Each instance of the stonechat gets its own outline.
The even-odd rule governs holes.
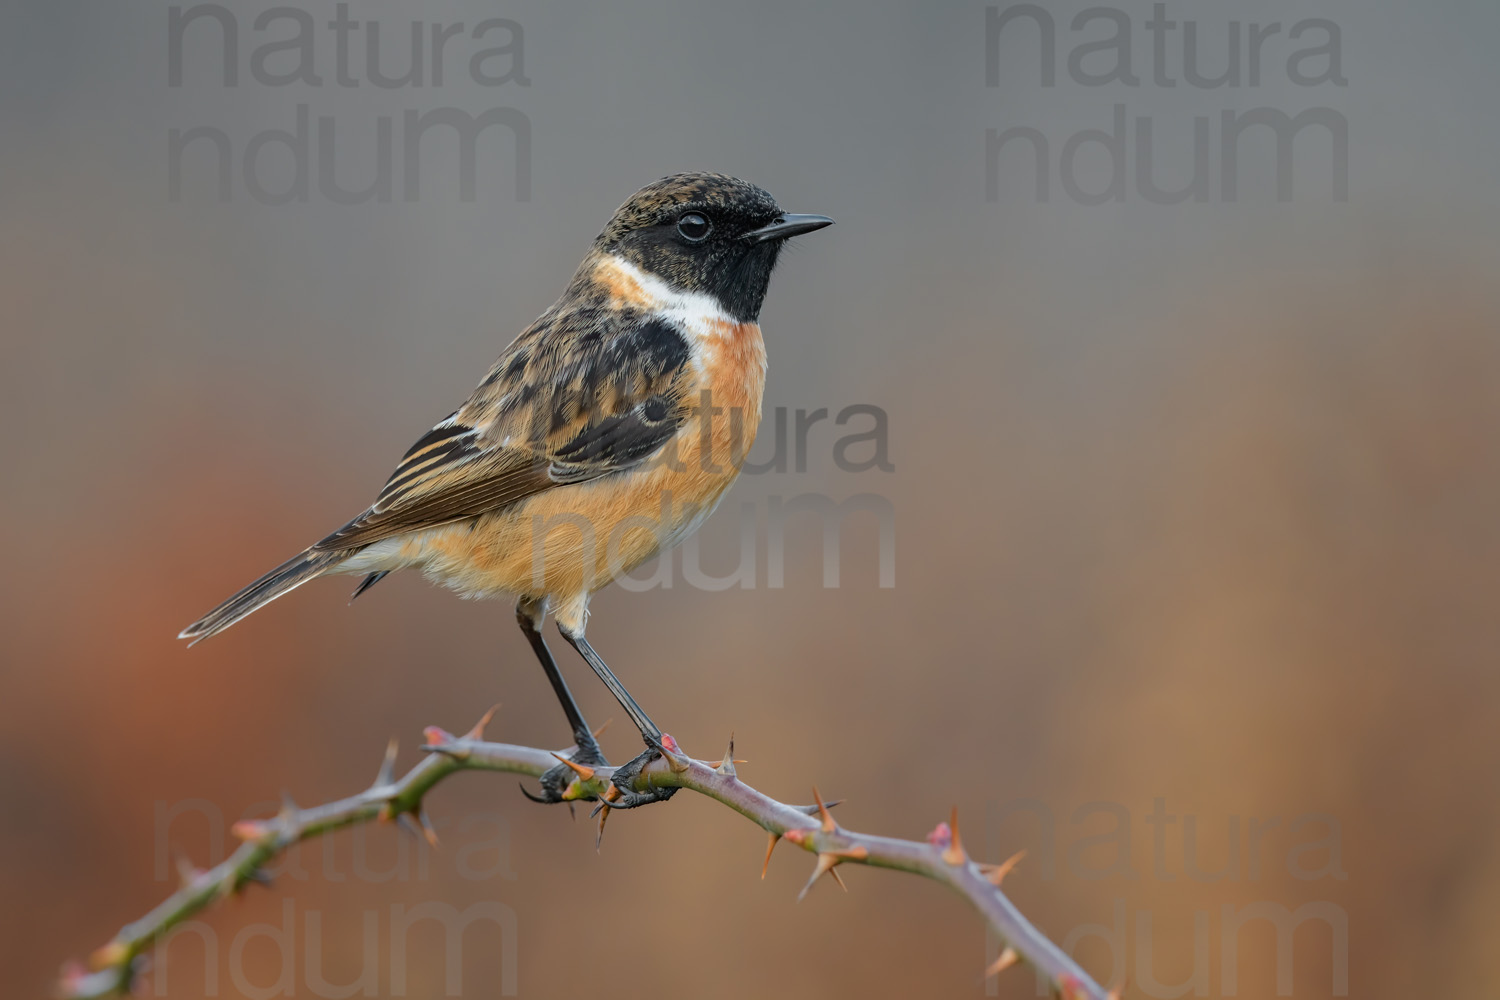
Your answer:
[[[767,357],[757,317],[785,240],[832,224],[827,216],[786,214],[762,188],[722,174],[689,173],[669,176],[642,189],[621,206],[592,246],[561,297],[509,345],[468,400],[413,444],[368,510],[242,590],[179,635],[195,642],[218,632],[313,578],[333,574],[364,574],[355,598],[395,569],[413,568],[467,597],[515,597],[517,617],[567,716],[582,765],[605,760],[541,633],[549,609],[563,635],[611,691],[640,731],[648,750],[621,770],[630,777],[661,750],[661,732],[584,637],[591,594],[695,530],[735,480],[759,424]],[[572,774],[562,764],[543,778],[541,801],[560,801]],[[609,804],[623,808],[667,797],[673,791],[621,792]]]

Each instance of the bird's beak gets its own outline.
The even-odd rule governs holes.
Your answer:
[[[772,240],[781,240],[821,229],[833,224],[833,220],[825,216],[809,214],[787,214],[782,215],[769,224],[744,234],[744,239],[757,243]]]

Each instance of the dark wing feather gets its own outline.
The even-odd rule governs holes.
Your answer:
[[[378,572],[367,574],[351,595],[349,599],[351,603],[371,587],[378,583],[388,575],[390,571],[376,571]]]
[[[370,509],[314,546],[315,551],[352,550],[391,537],[472,518],[505,507],[540,492],[586,481],[636,466],[667,444],[689,414],[690,353],[681,332],[661,321],[592,309],[576,309],[546,315],[509,347],[468,402],[412,445]]]
[[[602,418],[591,423],[560,447],[553,449],[550,476],[559,483],[579,482],[609,472],[628,468],[647,458],[672,438],[683,416],[682,401],[664,394],[651,397],[623,413]]]

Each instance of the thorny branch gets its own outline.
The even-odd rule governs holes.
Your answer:
[[[471,731],[459,737],[433,726],[425,730],[427,756],[398,780],[394,774],[396,742],[391,742],[373,785],[354,796],[305,810],[287,799],[275,818],[237,822],[232,831],[244,842],[229,858],[207,871],[181,865],[182,886],[153,910],[123,928],[111,942],[91,954],[88,967],[70,962],[59,979],[57,996],[71,1000],[125,995],[147,964],[147,950],[179,924],[251,882],[264,881],[263,866],[300,841],[364,821],[395,819],[436,845],[436,837],[423,806],[425,794],[446,776],[461,770],[497,771],[538,777],[562,759],[576,774],[565,796],[568,800],[599,798],[597,811],[600,837],[618,791],[610,782],[616,768],[575,765],[568,759],[576,747],[558,752],[484,741],[482,732],[494,713],[493,708]],[[769,835],[765,864],[780,839],[816,855],[814,869],[798,900],[826,873],[841,884],[836,866],[849,863],[907,871],[945,884],[970,901],[1006,945],[986,974],[993,975],[1024,961],[1040,971],[1063,1000],[1120,1000],[1120,987],[1105,991],[1068,956],[1025,918],[999,888],[1020,855],[996,866],[971,861],[961,844],[955,808],[951,822],[941,822],[923,842],[853,832],[838,825],[814,788],[815,806],[793,806],[775,800],[743,783],[736,774],[732,739],[721,762],[705,762],[685,756],[670,736],[664,736],[665,752],[634,779],[636,792],[651,786],[688,788],[721,802],[763,827]]]

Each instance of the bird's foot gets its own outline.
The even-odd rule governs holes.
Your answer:
[[[603,781],[595,778],[594,768],[610,765],[593,735],[586,730],[575,736],[575,749],[567,755],[558,755],[560,762],[540,776],[541,795],[535,794],[522,787],[523,794],[532,801],[545,804],[568,802],[579,801],[591,801],[597,799],[606,785]]]
[[[643,773],[645,768],[656,760],[665,759],[671,763],[686,760],[670,735],[663,733],[659,740],[643,733],[647,749],[640,755],[617,768],[611,778],[613,793],[605,798],[610,809],[629,809],[669,799],[679,789],[675,786],[659,786],[653,783],[650,776]]]

